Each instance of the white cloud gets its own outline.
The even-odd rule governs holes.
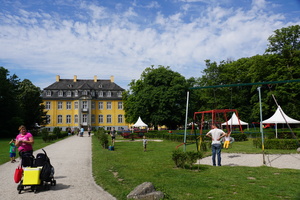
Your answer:
[[[58,74],[65,78],[71,78],[76,74],[80,78],[92,78],[94,74],[99,77],[108,79],[111,75],[115,75],[115,81],[138,79],[145,68],[154,65],[171,66],[172,70],[179,72],[188,77],[192,76],[200,77],[206,58],[217,62],[229,58],[237,59],[263,53],[266,47],[268,37],[273,31],[287,25],[282,22],[283,15],[270,13],[266,7],[266,2],[262,0],[255,0],[250,9],[215,6],[207,6],[198,11],[198,16],[194,16],[185,21],[189,9],[196,9],[192,6],[184,6],[184,13],[178,11],[169,15],[164,15],[162,11],[157,13],[155,19],[146,19],[152,23],[146,24],[139,24],[144,17],[136,11],[134,7],[130,7],[122,12],[113,12],[105,7],[87,3],[82,3],[76,15],[86,20],[65,18],[56,13],[50,13],[42,11],[31,12],[21,9],[17,15],[1,13],[0,34],[0,42],[2,47],[0,51],[0,59],[24,68],[52,74]],[[160,7],[157,2],[149,2],[148,7]],[[55,77],[50,77],[52,83]],[[134,19],[139,19],[137,23]]]

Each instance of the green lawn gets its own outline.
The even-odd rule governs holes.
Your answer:
[[[9,152],[9,143],[11,139],[7,138],[6,139],[4,138],[0,139],[0,164],[2,164],[6,162],[10,161]],[[34,150],[40,149],[46,146],[54,143],[59,140],[45,143],[42,139],[41,136],[34,136],[34,140],[35,142],[33,146]],[[17,156],[18,158],[18,155]]]
[[[284,169],[279,169],[268,167],[234,167],[228,166],[216,167],[201,165],[198,171],[197,165],[193,170],[175,168],[171,158],[172,152],[179,143],[170,141],[158,142],[149,142],[148,148],[148,152],[143,152],[142,142],[116,142],[115,147],[115,151],[110,151],[101,148],[97,139],[93,136],[93,171],[96,182],[118,199],[126,199],[126,195],[138,185],[144,182],[152,182],[157,189],[165,193],[166,199],[179,200],[218,199],[243,199],[248,200],[281,199],[300,199],[300,193],[299,189],[300,181],[300,170]],[[261,153],[261,149],[255,149],[252,144],[252,140],[245,142],[235,142],[227,152]],[[188,151],[192,151],[196,150],[195,144],[186,146]],[[289,153],[292,151],[281,151],[281,153]],[[273,150],[269,152],[275,153],[279,153]]]
[[[287,199],[300,200],[300,192],[299,188],[300,182],[300,170],[284,169],[279,169],[268,167],[242,167],[238,166],[232,167],[228,166],[216,167],[200,165],[199,171],[197,165],[193,170],[176,168],[171,158],[172,152],[179,143],[170,141],[156,142],[149,142],[147,152],[143,152],[142,142],[116,142],[115,147],[115,151],[109,151],[106,149],[102,149],[96,137],[92,137],[93,147],[93,174],[96,182],[119,200],[125,200],[127,195],[131,191],[138,185],[144,182],[148,181],[153,183],[157,190],[164,192],[165,199],[180,200],[217,199],[244,199],[242,200]],[[261,149],[254,148],[251,140],[244,142],[234,142],[231,148],[225,152],[261,153]],[[0,164],[9,161],[9,139],[0,139]],[[39,149],[52,143],[44,143],[40,137],[35,137],[35,142],[34,149]],[[293,150],[266,150],[266,153],[297,153]],[[187,151],[196,151],[195,144],[187,145]],[[209,150],[206,155],[210,154]]]

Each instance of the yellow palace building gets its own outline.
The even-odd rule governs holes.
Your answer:
[[[125,90],[115,83],[112,75],[109,80],[99,80],[96,75],[93,79],[77,79],[76,74],[73,79],[61,79],[58,74],[54,83],[44,89],[42,95],[47,117],[47,123],[45,127],[50,131],[52,131],[54,127],[59,127],[63,130],[70,128],[79,128],[83,127],[86,131],[88,127],[93,128],[103,127],[107,130],[111,130],[113,127],[117,130],[128,129],[129,124],[125,123],[125,112],[123,109],[122,92]]]

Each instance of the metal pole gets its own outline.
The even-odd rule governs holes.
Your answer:
[[[263,157],[263,162],[264,166],[266,164],[265,160],[264,147],[264,136],[262,124],[262,111],[261,96],[261,87],[258,87],[257,89],[259,93],[259,97],[260,113],[260,129],[262,141],[262,145]]]
[[[188,111],[189,97],[189,91],[187,91],[187,95],[186,110],[185,124],[184,139],[184,152],[186,152],[186,141],[187,127],[187,123]]]

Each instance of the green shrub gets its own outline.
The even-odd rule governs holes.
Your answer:
[[[53,135],[56,135],[51,137],[57,137],[54,139],[58,139],[61,133],[61,129],[58,127],[54,127],[53,131]]]
[[[41,131],[42,139],[44,142],[48,142],[49,140],[49,133],[47,129],[45,128],[44,127]]]
[[[172,156],[172,160],[175,162],[175,166],[179,168],[185,168],[185,165],[187,165],[192,169],[194,162],[195,164],[197,160],[202,158],[203,156],[202,152],[191,152],[193,151],[188,152],[184,152],[181,150],[177,149],[173,151]]]
[[[53,141],[57,139],[57,136],[54,134],[49,134],[48,138],[48,142],[51,141]]]
[[[97,132],[95,134],[99,141],[101,146],[103,147],[101,148],[106,148],[104,149],[108,148],[108,135],[104,129],[105,128],[100,127],[102,128],[99,128]]]
[[[185,162],[186,164],[186,154],[182,151],[178,149],[176,150],[174,150],[172,155],[172,159],[175,163],[175,166],[180,168],[184,168]]]
[[[186,162],[189,166],[191,170],[192,168],[194,163],[196,163],[199,158],[200,160],[203,156],[202,152],[195,152],[189,151],[191,152],[186,152]]]

